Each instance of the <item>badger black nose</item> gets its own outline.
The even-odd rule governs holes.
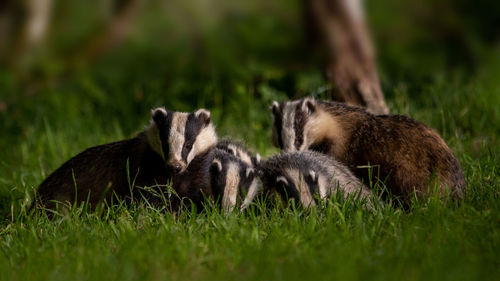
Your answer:
[[[174,171],[177,173],[181,172],[182,170],[182,165],[178,164],[175,164],[173,167]]]

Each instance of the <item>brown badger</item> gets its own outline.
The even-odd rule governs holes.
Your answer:
[[[359,167],[369,165],[376,167],[373,171],[394,195],[399,195],[408,200],[414,191],[418,195],[428,194],[429,187],[433,187],[436,182],[442,195],[447,187],[455,197],[463,196],[466,186],[461,167],[452,152],[441,137],[435,131],[421,123],[405,116],[397,115],[373,115],[362,108],[349,106],[341,103],[323,101],[307,98],[299,100],[279,103],[273,101],[272,110],[274,118],[273,131],[273,143],[285,151],[315,150],[331,156],[349,166],[356,175],[368,183],[368,169]]]
[[[34,204],[40,205],[49,209],[54,209],[59,202],[64,205],[88,201],[93,208],[99,202],[103,200],[109,201],[114,193],[121,199],[141,199],[144,194],[139,187],[165,186],[170,182],[172,176],[185,172],[187,166],[192,162],[199,162],[208,149],[213,148],[217,141],[215,130],[210,120],[210,114],[207,110],[201,109],[193,113],[172,112],[161,108],[153,109],[151,124],[134,138],[97,146],[87,149],[69,160],[45,179],[39,186]],[[147,199],[153,200],[155,205],[162,203],[161,198],[152,197],[150,193],[146,193]],[[190,190],[180,190],[180,197],[189,197]]]

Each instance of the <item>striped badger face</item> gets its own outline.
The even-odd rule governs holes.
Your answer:
[[[241,210],[245,209],[249,205],[260,190],[260,184],[255,169],[248,165],[243,161],[232,155],[220,149],[216,149],[214,159],[211,165],[210,171],[212,191],[215,198],[220,200],[222,207],[225,212],[229,212],[233,210],[236,205],[239,198],[244,198],[243,202],[241,206]]]
[[[316,206],[319,194],[319,199],[324,199],[330,196],[338,190],[342,190],[346,199],[348,195],[360,196],[362,200],[368,199],[370,195],[369,190],[351,173],[347,167],[325,155],[312,151],[296,152],[282,153],[272,157],[264,162],[261,166],[261,176],[265,191],[276,191],[284,200],[293,199],[305,207]]]
[[[287,152],[307,150],[313,141],[310,136],[311,122],[315,118],[316,104],[313,99],[306,98],[301,100],[284,102],[280,103],[274,101],[271,107],[274,121],[273,124],[273,144],[282,150]]]
[[[316,206],[315,195],[318,191],[321,199],[326,198],[329,194],[328,184],[329,180],[324,175],[306,167],[303,170],[295,167],[284,167],[278,171],[276,169],[275,173],[266,175],[270,177],[270,182],[266,184],[266,190],[273,189],[285,200],[292,199],[299,203],[305,207]]]
[[[193,159],[198,155],[207,151],[215,145],[217,141],[215,129],[210,118],[210,112],[204,109],[200,109],[192,113],[174,112],[168,111],[164,108],[157,108],[152,110],[152,122],[146,130],[147,138],[151,148],[163,158],[166,164],[167,168],[177,173],[182,173]]]

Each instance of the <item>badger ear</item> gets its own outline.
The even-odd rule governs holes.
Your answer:
[[[310,114],[314,113],[316,109],[316,102],[315,100],[310,98],[307,98],[303,100],[302,106],[302,110],[307,113]]]
[[[207,110],[202,108],[202,109],[197,110],[195,113],[195,115],[203,124],[208,125],[211,121],[211,115],[210,111]]]
[[[237,156],[237,154],[236,150],[230,147],[228,147],[228,149],[229,153],[235,156]]]
[[[250,174],[254,172],[254,170],[255,169],[248,167],[246,169],[246,176],[247,178],[251,175]]]
[[[220,173],[222,170],[222,164],[220,160],[216,159],[214,160],[213,161],[211,165],[211,169],[216,172]]]
[[[287,179],[283,176],[280,176],[276,178],[276,183],[279,183],[277,184],[281,183],[285,185],[288,185],[288,183]]]
[[[317,181],[316,172],[312,170],[309,171],[309,175],[314,183],[315,182]]]
[[[258,152],[255,157],[256,161],[256,164],[260,164],[261,160],[261,156]]]
[[[163,107],[159,107],[152,110],[151,111],[152,120],[157,124],[162,124],[165,120],[168,114],[165,108]]]
[[[273,114],[275,115],[279,115],[280,113],[280,105],[277,101],[273,101],[271,106],[270,109],[271,109]]]

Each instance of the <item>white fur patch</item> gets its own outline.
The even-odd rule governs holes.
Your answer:
[[[167,163],[176,162],[184,164],[184,169],[188,163],[183,163],[182,156],[182,152],[183,146],[185,142],[185,130],[186,124],[188,117],[188,113],[181,113],[175,112],[172,117],[172,120],[168,142],[169,142],[169,153]]]
[[[295,140],[295,132],[294,128],[295,116],[295,110],[298,100],[293,102],[287,102],[283,108],[282,117],[283,117],[282,122],[282,136],[283,151],[290,152],[296,151],[295,144],[294,146]]]
[[[209,125],[204,127],[197,136],[192,148],[187,157],[187,164],[189,164],[195,156],[202,153],[215,146],[217,142],[217,136],[214,125],[211,122]]]
[[[281,183],[287,185],[288,185],[288,181],[284,176],[280,176],[276,178],[276,183]]]
[[[328,179],[323,175],[319,175],[318,177],[318,181],[319,195],[321,199],[325,199],[330,196],[331,192]]]
[[[335,155],[343,155],[346,148],[344,139],[346,138],[345,131],[333,116],[327,112],[318,107],[317,108],[316,112],[310,116],[309,120],[306,126],[307,129],[305,133],[306,138],[305,139],[304,144],[307,145],[306,149],[312,142],[316,140],[327,139],[332,140],[335,145],[334,147],[335,151]]]
[[[259,181],[257,177],[255,177],[250,186],[248,192],[240,209],[240,210],[244,210],[245,209],[249,206],[256,196],[261,190],[261,186]]]
[[[239,175],[239,166],[235,163],[229,163],[226,176],[226,183],[222,200],[222,207],[225,212],[231,212],[234,208],[236,204],[239,185],[240,180]]]

